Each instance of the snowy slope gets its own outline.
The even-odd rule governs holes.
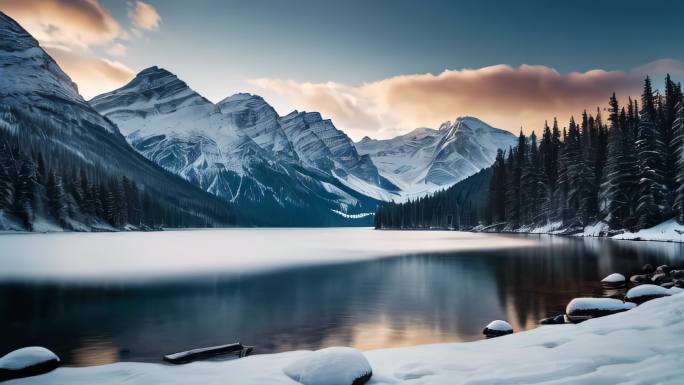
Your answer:
[[[106,176],[119,178],[125,176],[135,181],[142,187],[154,192],[159,201],[165,201],[170,205],[176,205],[182,211],[186,210],[196,214],[204,211],[212,205],[226,206],[212,196],[183,181],[142,157],[128,145],[116,125],[93,109],[79,94],[76,86],[51,57],[39,46],[37,41],[12,19],[0,11],[0,128],[10,132],[18,132],[34,146],[40,146],[46,159],[69,156],[77,158],[80,162],[73,164],[74,168],[92,168]],[[207,223],[229,223],[223,218],[215,222],[207,218]],[[41,218],[35,218],[39,224]]]
[[[491,165],[494,161],[498,149],[505,149],[515,144],[516,138],[510,132],[494,128],[476,118],[470,117],[461,117],[452,122],[445,122],[439,129],[419,128],[409,133],[386,140],[376,140],[366,137],[355,144],[359,154],[369,155],[383,176],[401,188],[403,197],[418,196],[447,187]]]
[[[117,124],[131,145],[147,158],[207,191],[269,220],[271,225],[293,225],[370,224],[370,219],[359,221],[355,214],[373,212],[378,201],[343,184],[345,178],[356,176],[371,184],[380,182],[377,170],[369,158],[359,157],[351,141],[318,114],[294,113],[291,119],[280,118],[273,108],[257,95],[236,94],[214,104],[197,93],[175,75],[163,68],[151,67],[142,71],[130,82],[121,88],[94,98],[89,102],[93,107]]]
[[[576,324],[542,326],[534,330],[478,342],[426,345],[413,347],[370,351],[364,353],[370,364],[373,374],[368,384],[435,384],[681,384],[684,373],[682,362],[684,339],[678,337],[684,334],[684,293],[650,301],[629,311]],[[7,382],[8,385],[59,384],[124,384],[132,385],[158,383],[173,385],[226,383],[270,385],[295,383],[282,371],[290,364],[306,358],[311,354],[305,350],[271,355],[258,355],[228,362],[199,362],[178,367],[144,363],[120,363],[84,368],[60,368],[45,375]]]

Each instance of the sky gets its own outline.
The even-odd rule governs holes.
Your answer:
[[[684,79],[684,41],[681,30],[684,2],[678,1],[517,1],[326,1],[253,0],[249,1],[105,0],[0,0],[0,9],[23,25],[71,76],[86,99],[122,86],[144,68],[155,65],[168,69],[214,103],[239,91],[261,94],[282,115],[294,110],[318,111],[355,140],[367,135],[376,138],[392,137],[418,127],[438,127],[440,123],[465,115],[475,116],[495,126],[515,132],[538,130],[556,115],[562,123],[585,109],[592,111],[607,104],[608,97],[614,90],[620,99],[639,95],[641,83],[647,74],[658,80],[670,72],[676,82]]]

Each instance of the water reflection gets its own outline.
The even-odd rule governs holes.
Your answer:
[[[194,347],[239,341],[255,345],[260,353],[343,345],[367,349],[480,339],[483,326],[493,319],[505,318],[518,330],[536,327],[538,319],[562,312],[570,298],[581,295],[601,295],[600,278],[612,272],[627,274],[645,263],[682,263],[682,245],[641,242],[617,242],[593,239],[569,239],[540,236],[540,247],[492,251],[410,255],[348,264],[305,267],[268,273],[234,276],[221,274],[145,284],[124,282],[95,284],[51,283],[0,283],[0,311],[4,325],[0,330],[0,352],[38,343],[55,351],[70,365],[85,366],[122,360],[159,362],[162,354]]]

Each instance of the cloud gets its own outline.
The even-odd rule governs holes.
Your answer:
[[[111,56],[118,57],[122,57],[126,55],[127,49],[124,45],[120,43],[117,43],[113,45],[106,49],[106,53],[110,55]]]
[[[136,74],[122,63],[85,55],[56,47],[48,47],[46,50],[57,62],[60,66],[72,79],[79,87],[79,92],[85,99],[89,99],[97,95],[120,87],[132,79]]]
[[[113,41],[122,33],[121,26],[103,6],[96,0],[3,0],[2,5],[3,11],[16,20],[30,33],[43,44],[55,46],[85,48],[95,45],[103,45]]]
[[[142,1],[134,1],[136,2],[130,3],[129,16],[134,26],[146,30],[157,30],[162,19],[154,7]]]
[[[585,109],[592,111],[599,106],[605,106],[613,90],[621,98],[639,95],[644,75],[664,72],[684,73],[684,64],[666,58],[629,71],[607,71],[598,69],[584,72],[561,73],[552,68],[538,65],[524,65],[517,67],[498,65],[476,69],[446,70],[439,74],[424,74],[402,75],[354,86],[335,83],[301,83],[290,80],[272,79],[252,79],[250,83],[275,96],[284,96],[292,105],[303,109],[320,111],[357,140],[364,135],[376,137],[390,137],[410,129],[423,126],[436,127],[443,122],[464,115],[477,116],[495,126],[515,132],[522,126],[526,132],[540,131],[545,121],[557,117],[563,122]],[[291,107],[282,105],[280,109]]]

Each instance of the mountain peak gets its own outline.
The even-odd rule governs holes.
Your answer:
[[[0,51],[6,51],[8,52],[25,50],[31,48],[38,47],[38,42],[22,27],[13,19],[2,12],[0,12]]]

